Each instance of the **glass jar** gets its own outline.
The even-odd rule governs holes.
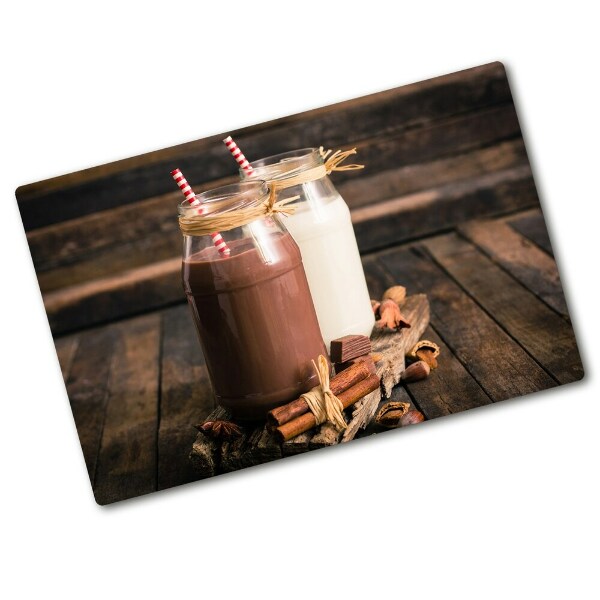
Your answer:
[[[243,420],[263,419],[269,410],[291,401],[319,383],[311,361],[326,353],[298,248],[277,215],[257,219],[247,224],[222,233],[231,253],[226,256],[218,251],[209,235],[200,236],[184,235],[182,273],[183,286],[194,318],[217,403],[230,411],[232,417]],[[229,211],[259,206],[268,199],[269,189],[265,181],[251,181],[217,188],[196,196],[203,206],[203,214],[209,216],[225,215]],[[185,200],[179,207],[179,215],[190,216],[199,212]]]
[[[289,205],[295,207],[295,212],[284,219],[285,225],[299,246],[323,338],[328,349],[332,340],[350,334],[362,334],[370,337],[374,323],[374,318],[361,261],[348,207],[327,176],[323,175],[318,179],[278,190],[277,201],[298,195],[299,199]],[[323,164],[323,159],[319,150],[315,148],[306,148],[272,156],[250,163],[254,173],[250,176],[240,169],[242,179],[258,179],[274,182],[278,188],[301,173]]]

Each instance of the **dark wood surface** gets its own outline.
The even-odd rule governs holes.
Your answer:
[[[410,294],[426,293],[432,318],[426,335],[442,347],[440,367],[425,381],[393,388],[393,399],[408,399],[430,419],[581,379],[583,371],[504,67],[494,63],[230,132],[250,160],[301,147],[357,148],[364,171],[333,173],[332,180],[349,205],[371,295],[379,298],[386,287],[396,283],[406,285]],[[197,192],[238,180],[236,165],[218,135],[20,187],[17,198],[95,496],[102,505],[198,479],[198,471],[188,457],[197,432],[192,426],[214,410],[207,373],[189,311],[183,300],[180,276],[181,238],[176,217],[181,195],[168,173],[179,166]],[[263,435],[234,442],[221,466],[226,471],[250,465],[244,450],[251,447],[267,460],[328,445],[327,435],[304,435],[282,449],[274,447]],[[370,426],[361,435],[377,432]]]
[[[351,209],[359,247],[364,254],[451,229],[474,217],[495,217],[538,207],[538,200],[506,74],[500,62],[486,65],[231,132],[250,160],[295,148],[321,145],[335,149],[356,147],[364,171],[336,173],[331,177]],[[17,197],[51,328],[55,336],[180,302],[179,267],[181,240],[176,215],[181,196],[168,172],[179,166],[197,192],[237,180],[237,167],[221,141],[226,133],[18,188]],[[536,248],[544,243],[537,231]]]
[[[407,398],[430,419],[486,405],[581,379],[583,372],[574,334],[554,282],[559,281],[554,260],[538,238],[544,220],[539,210],[530,210],[495,219],[466,223],[454,231],[364,255],[363,262],[371,295],[376,298],[393,282],[406,285],[410,293],[427,292],[431,309],[431,324],[425,336],[441,346],[440,367],[426,380],[394,388],[393,398]],[[214,409],[205,366],[187,304],[181,304],[56,338],[56,346],[96,499],[103,504],[178,485],[200,478],[188,456],[197,432],[192,426]],[[267,440],[245,440],[228,458],[227,471],[248,466],[243,453],[248,444],[264,447],[265,460],[276,458]],[[527,277],[509,261],[522,248],[535,249],[538,260],[529,262]],[[304,451],[309,447],[308,437],[304,448],[301,440],[286,455]],[[501,231],[501,251],[491,243]],[[362,435],[379,432],[371,426]]]
[[[248,157],[262,157],[296,148],[314,146],[316,138],[326,147],[352,143],[360,146],[365,157],[388,155],[390,160],[369,160],[372,171],[398,165],[398,156],[392,139],[409,131],[415,137],[416,145],[411,141],[404,146],[410,155],[418,153],[420,163],[422,158],[457,153],[455,138],[458,131],[464,131],[456,124],[464,117],[474,124],[463,137],[461,144],[463,148],[479,146],[481,138],[489,143],[490,138],[509,137],[519,129],[503,64],[494,63],[487,65],[302,113],[230,132]],[[231,158],[221,142],[221,134],[178,146],[21,187],[16,191],[26,230],[40,227],[172,192],[174,183],[166,175],[175,167],[180,167],[192,185],[198,185],[233,175]],[[507,116],[494,113],[490,118],[481,118],[480,111],[504,110]]]

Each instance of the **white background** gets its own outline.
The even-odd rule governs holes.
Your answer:
[[[5,5],[0,21],[3,91],[1,97],[1,372],[0,455],[2,465],[0,590],[6,598],[56,597],[67,598],[181,597],[268,598],[332,597],[473,598],[597,598],[600,588],[592,570],[598,567],[598,380],[594,370],[598,341],[598,83],[597,19],[586,9],[592,2],[547,3],[503,2],[446,2],[439,4],[376,2],[219,3],[220,9],[205,3],[21,2]],[[293,113],[496,60],[507,67],[587,372],[584,382],[363,441],[103,508],[95,505],[14,196],[16,186]]]

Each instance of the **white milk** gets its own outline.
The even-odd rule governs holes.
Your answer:
[[[281,219],[299,246],[324,342],[329,351],[331,340],[350,334],[370,335],[374,324],[374,317],[348,207],[341,196],[330,186],[333,193],[313,199],[310,184],[303,186],[305,201],[294,203],[295,213]]]

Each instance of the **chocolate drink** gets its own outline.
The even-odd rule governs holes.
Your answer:
[[[273,233],[259,252],[251,238],[230,242],[231,255],[227,258],[220,257],[214,247],[206,248],[184,260],[182,273],[185,291],[191,308],[218,403],[229,410],[235,418],[253,420],[264,418],[268,411],[292,400],[319,383],[311,361],[321,354],[327,356],[297,245],[288,233]],[[265,255],[272,261],[265,262]]]

